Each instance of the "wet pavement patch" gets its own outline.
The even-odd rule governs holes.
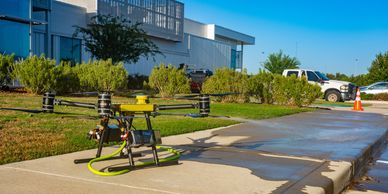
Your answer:
[[[230,136],[237,135],[250,137],[232,143],[231,146],[238,148],[252,150],[283,154],[283,155],[306,156],[320,159],[352,161],[367,147],[386,133],[388,126],[387,117],[381,115],[349,112],[320,110],[312,113],[306,113],[285,117],[260,121],[249,123],[249,122],[235,128],[229,128],[213,132],[216,136]]]

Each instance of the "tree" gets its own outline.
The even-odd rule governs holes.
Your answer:
[[[298,68],[300,64],[300,63],[294,56],[293,58],[288,55],[283,54],[282,50],[277,53],[274,53],[270,54],[268,58],[264,63],[264,68],[270,72],[273,73],[278,74],[282,74],[282,72],[286,69],[291,69]]]
[[[345,74],[344,74],[337,72],[336,74],[332,74],[328,73],[325,75],[330,79],[335,80],[348,81],[351,79]]]
[[[105,60],[111,59],[114,64],[121,62],[136,63],[142,55],[147,58],[161,53],[158,48],[147,36],[146,32],[141,27],[142,23],[137,23],[133,24],[128,20],[124,18],[116,16],[97,15],[91,18],[91,22],[85,27],[75,26],[76,30],[74,36],[81,34],[87,49],[95,58]]]
[[[388,79],[388,52],[383,53],[385,54],[381,53],[377,54],[375,59],[372,63],[371,67],[367,70],[369,70],[369,75],[368,75],[370,83],[381,81],[387,81]]]

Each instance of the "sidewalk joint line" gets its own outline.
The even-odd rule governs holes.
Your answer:
[[[25,169],[22,168],[5,166],[5,167],[0,167],[0,171],[1,169],[1,168],[5,169],[9,169],[21,171],[34,173],[51,176],[54,176],[62,178],[72,179],[84,181],[94,183],[101,184],[105,184],[114,186],[118,186],[123,187],[135,189],[147,191],[151,191],[159,193],[173,194],[177,194],[179,193],[167,191],[158,189],[150,188],[135,186],[128,185],[117,183],[115,183],[100,181],[84,178],[58,174],[45,172],[35,170]]]

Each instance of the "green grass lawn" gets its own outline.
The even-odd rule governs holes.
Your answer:
[[[89,149],[96,148],[97,144],[93,141],[89,141],[85,138],[87,132],[98,124],[98,119],[83,116],[88,115],[98,116],[95,110],[61,106],[55,106],[55,112],[67,114],[46,114],[40,113],[36,114],[7,110],[0,110],[0,164],[32,159]],[[159,116],[152,119],[153,128],[161,131],[162,136],[167,136],[191,132],[235,124],[239,122],[220,118],[193,118],[178,116]],[[255,119],[261,119],[282,116],[312,110],[305,108],[300,109],[291,107],[253,104],[231,104],[211,103],[211,114],[213,115],[237,117]],[[4,93],[0,93],[0,108],[16,108],[41,109],[42,97],[28,94]],[[176,100],[151,99],[151,103],[160,104],[192,103],[192,101]],[[96,97],[56,97],[62,99],[86,102],[96,102]],[[121,97],[113,97],[113,103],[133,103],[135,100]],[[134,126],[138,129],[145,129],[145,120],[140,118],[134,120]],[[174,113],[195,113],[199,110],[178,110]]]

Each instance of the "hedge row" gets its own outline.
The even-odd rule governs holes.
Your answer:
[[[374,94],[369,94],[361,93],[361,99],[364,100],[371,100],[384,101],[388,101],[388,93]]]
[[[127,72],[122,64],[113,64],[111,60],[98,60],[72,66],[68,63],[62,63],[56,66],[56,62],[43,56],[33,56],[12,64],[8,71],[12,73],[12,77],[18,79],[31,93],[41,94],[48,91],[55,91],[60,94],[64,94],[81,91],[113,91],[124,88],[129,83],[135,83],[137,88],[142,87],[142,88],[149,87],[157,91],[163,97],[171,97],[179,93],[190,93],[190,80],[185,74],[184,69],[178,69],[174,66],[161,64],[159,67],[155,67],[151,73],[147,84],[147,78],[142,76],[128,77]],[[202,87],[202,93],[233,93],[235,94],[212,99],[224,102],[236,102],[240,103],[254,101],[262,103],[299,106],[311,104],[314,100],[322,95],[319,86],[309,84],[305,79],[299,79],[295,77],[285,77],[262,71],[255,75],[249,75],[245,72],[237,72],[228,68],[222,68],[216,70],[213,76],[207,79]],[[8,58],[3,60],[4,64],[9,62]]]
[[[214,75],[207,80],[206,81],[203,86],[203,93],[222,93],[231,92],[239,94],[237,95],[232,95],[218,98],[219,101],[228,102],[248,102],[252,98],[257,101],[262,103],[273,104],[298,106],[309,105],[317,98],[322,96],[321,90],[319,86],[310,84],[304,79],[300,79],[294,76],[288,77],[277,75],[263,71],[261,71],[257,74],[249,77],[246,72],[237,72],[228,68],[217,69]]]
[[[127,72],[123,66],[123,64],[113,64],[111,60],[105,60],[91,61],[87,63],[72,66],[68,63],[62,63],[57,66],[55,60],[48,59],[43,56],[33,56],[17,62],[12,65],[13,73],[14,78],[18,79],[25,88],[34,94],[41,94],[48,91],[55,91],[60,94],[82,91],[113,91],[126,86],[127,80]]]
[[[190,82],[189,78],[185,75],[185,73],[183,69],[179,69],[174,66],[170,65],[167,66],[163,64],[162,63],[159,67],[155,67],[152,71],[149,77],[149,80],[148,85],[153,89],[157,91],[163,97],[171,97],[175,95],[175,94],[184,93],[189,93],[190,91]]]

